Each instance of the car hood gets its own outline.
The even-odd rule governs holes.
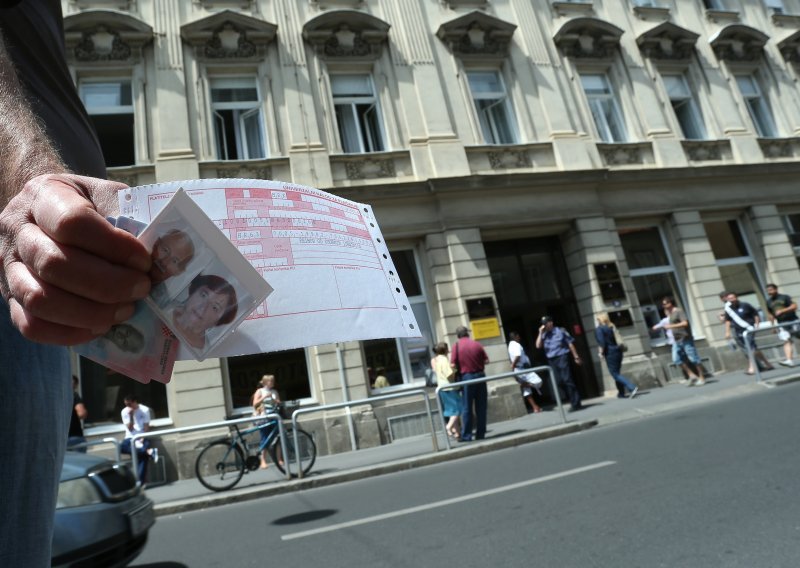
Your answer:
[[[90,472],[96,469],[106,467],[114,462],[105,458],[76,452],[66,451],[65,458],[60,477],[60,481],[64,481],[84,477]]]

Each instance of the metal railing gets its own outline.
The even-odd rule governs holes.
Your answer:
[[[433,451],[437,452],[439,449],[436,434],[436,429],[427,392],[423,389],[412,390],[375,396],[369,398],[361,399],[297,409],[293,411],[291,419],[292,423],[295,452],[298,469],[298,477],[303,477],[300,452],[298,451],[299,445],[298,424],[297,422],[298,416],[311,413],[363,405],[370,405],[374,402],[412,396],[422,396],[431,427],[431,432]]]
[[[547,371],[555,398],[562,417],[562,423],[567,423],[567,419],[553,371],[552,367],[547,365],[517,370],[510,372],[472,379],[467,381],[461,381],[436,387],[436,399],[438,408],[441,416],[444,416],[442,402],[439,393],[443,390],[452,390],[459,389],[466,386],[504,379],[533,372],[542,371]],[[446,445],[448,450],[452,449],[450,442],[449,436],[445,436]]]
[[[800,321],[795,321],[780,323],[775,323],[767,327],[758,327],[751,330],[746,330],[742,335],[744,345],[748,362],[755,370],[756,382],[760,382],[762,380],[760,367],[758,363],[755,359],[755,353],[750,342],[748,340],[750,336],[755,336],[756,333],[764,331],[773,331],[777,329],[789,328],[793,328],[800,325]],[[790,335],[789,341],[792,341],[792,336]],[[755,341],[755,337],[753,337],[753,344]],[[782,340],[781,345],[784,343]]]
[[[177,434],[193,432],[223,427],[228,427],[242,423],[254,422],[265,420],[276,420],[279,431],[278,433],[281,445],[281,449],[285,457],[287,454],[287,443],[285,433],[285,428],[279,414],[274,413],[264,415],[245,417],[231,420],[227,420],[199,425],[175,428],[163,430],[153,430],[135,434],[130,438],[131,454],[131,464],[134,475],[139,482],[143,481],[138,479],[138,459],[135,445],[137,440],[173,434]],[[285,474],[287,479],[291,479],[291,473],[287,463]],[[295,438],[295,448],[297,448],[297,441]]]

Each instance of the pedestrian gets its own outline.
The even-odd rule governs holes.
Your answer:
[[[542,413],[540,402],[542,395],[541,391],[542,379],[534,372],[516,375],[515,380],[519,383],[523,399],[529,407],[531,412],[536,413]],[[509,336],[508,353],[512,371],[528,369],[532,367],[530,360],[521,344],[521,337],[519,333],[515,331],[510,331]]]
[[[463,398],[461,442],[485,439],[488,396],[486,383],[482,382],[474,385],[465,385],[463,389]],[[460,380],[465,381],[485,377],[484,369],[489,360],[483,346],[478,342],[470,338],[468,329],[460,325],[456,330],[457,341],[451,354],[451,364],[461,376]],[[473,436],[473,409],[475,418],[475,431]]]
[[[760,318],[757,310],[750,304],[739,300],[737,294],[728,291],[724,291],[719,295],[724,304],[725,320],[725,338],[730,340],[733,333],[737,344],[747,356],[747,346],[754,356],[748,359],[748,366],[746,374],[752,375],[756,372],[752,362],[757,364],[760,371],[765,371],[774,369],[765,356],[757,347],[755,339],[755,331],[760,323]],[[745,332],[748,332],[745,340]]]
[[[77,452],[86,453],[87,450],[86,441],[84,434],[82,421],[86,419],[88,415],[87,410],[78,392],[79,380],[74,374],[72,377],[73,393],[73,405],[68,433],[67,448]]]
[[[264,374],[260,380],[257,388],[252,397],[252,405],[254,409],[254,416],[264,416],[268,414],[275,413],[280,402],[280,397],[276,388],[276,380],[274,375],[270,374]],[[260,455],[260,469],[265,469],[268,467],[267,458],[267,447],[265,446]],[[259,431],[262,444],[266,440],[270,432],[269,428],[261,428]],[[263,422],[257,422],[260,426]]]
[[[448,435],[455,439],[460,439],[460,420],[463,404],[461,393],[455,389],[446,389],[439,392],[443,408],[443,416],[446,420],[445,429]],[[455,371],[447,357],[450,350],[446,342],[438,342],[434,348],[435,355],[431,360],[431,367],[435,374],[437,386],[441,387],[452,383],[455,379]]]
[[[791,297],[785,294],[780,294],[777,285],[771,283],[766,285],[767,297],[767,305],[770,316],[770,320],[772,324],[792,324],[781,328],[779,335],[783,340],[783,347],[785,359],[779,363],[786,366],[794,366],[793,359],[793,346],[792,335],[796,338],[800,338],[800,323],[796,312],[797,306]]]
[[[583,408],[580,395],[574,381],[569,359],[571,355],[576,365],[581,365],[582,361],[575,346],[575,340],[564,328],[555,326],[552,317],[546,315],[541,318],[536,343],[536,349],[543,349],[549,364],[553,370],[558,387],[564,391],[570,403],[572,411],[577,411]]]
[[[0,516],[0,566],[50,567],[53,522],[59,480],[73,404],[69,352],[64,346],[88,342],[133,315],[135,301],[146,297],[150,288],[150,253],[132,234],[113,227],[105,217],[118,215],[117,193],[125,184],[107,181],[102,151],[76,89],[65,56],[62,9],[59,0],[7,0],[0,3],[0,219],[0,358],[4,364],[0,379],[0,411],[4,432],[18,431],[25,435],[6,435],[0,443],[0,501],[6,514]],[[31,476],[30,463],[36,463],[36,474]]]
[[[607,312],[602,312],[597,315],[597,326],[595,330],[595,335],[598,345],[598,353],[600,358],[605,359],[607,367],[616,384],[618,392],[618,398],[634,398],[638,392],[638,387],[621,374],[621,367],[623,356],[623,352],[616,338],[616,329],[614,325],[611,321]]]
[[[692,333],[691,325],[683,310],[676,305],[675,300],[672,296],[665,296],[662,300],[661,304],[669,322],[657,324],[668,332],[672,333],[673,338],[672,349],[672,359],[674,364],[680,366],[688,377],[688,386],[703,386],[705,381],[701,359],[696,349]]]
[[[138,402],[137,397],[131,394],[124,397],[124,407],[121,412],[122,423],[125,427],[125,437],[119,447],[120,453],[130,455],[135,450],[137,458],[137,475],[140,483],[145,484],[147,480],[148,465],[150,460],[158,461],[157,449],[152,447],[149,440],[145,438],[131,442],[134,435],[151,431],[151,413],[150,408]]]
[[[388,379],[385,375],[386,371],[385,367],[377,367],[375,371],[377,375],[375,379],[374,386],[375,389],[384,388],[391,386],[391,385]]]

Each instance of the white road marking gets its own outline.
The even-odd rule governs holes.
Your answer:
[[[457,497],[399,510],[310,530],[292,533],[281,536],[281,540],[285,541],[297,539],[371,523],[438,508],[518,489],[537,484],[587,472],[616,464],[614,461],[605,461],[512,484]]]

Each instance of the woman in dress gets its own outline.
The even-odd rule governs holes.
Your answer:
[[[444,418],[448,420],[445,427],[446,431],[451,438],[458,439],[460,430],[460,417],[462,410],[462,399],[460,391],[452,388],[438,392],[442,402]],[[431,366],[436,376],[437,386],[442,386],[451,383],[455,376],[455,372],[447,356],[449,352],[449,346],[443,342],[439,342],[434,349],[436,355],[431,361]]]
[[[600,359],[605,358],[607,367],[609,371],[616,383],[618,391],[618,398],[635,397],[639,389],[629,380],[621,374],[621,365],[623,356],[623,352],[617,342],[615,334],[615,326],[611,322],[607,312],[602,312],[597,315],[597,326],[595,330],[595,334],[598,345],[598,352]],[[630,395],[626,395],[626,388],[629,394]]]
[[[252,398],[252,402],[254,409],[254,416],[261,416],[275,412],[279,403],[281,402],[278,392],[275,388],[275,379],[274,375],[268,374],[263,376]],[[267,457],[267,448],[265,447],[261,453],[260,458],[260,468],[265,470],[268,466],[266,459]],[[264,428],[259,430],[261,438],[262,444],[269,434],[268,429]]]

